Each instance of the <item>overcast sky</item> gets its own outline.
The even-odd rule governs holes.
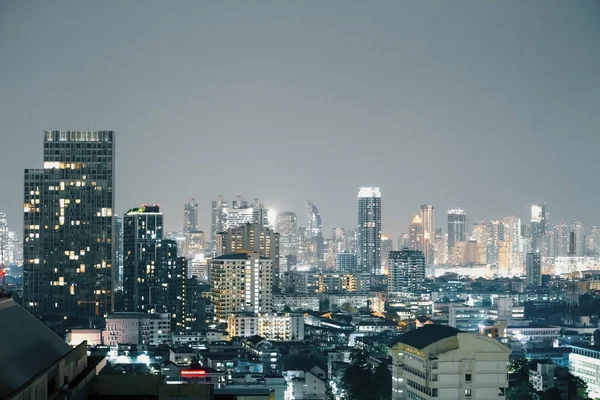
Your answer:
[[[258,197],[277,210],[296,211],[304,222],[303,201],[309,198],[320,210],[325,228],[356,226],[356,198],[359,185],[382,187],[384,232],[394,238],[405,230],[422,202],[436,205],[438,226],[446,224],[445,210],[461,205],[471,220],[496,219],[513,212],[529,220],[529,205],[546,200],[552,220],[579,218],[587,224],[600,224],[598,175],[600,167],[600,1],[529,0],[465,1],[177,1],[0,1],[0,208],[7,212],[11,229],[22,231],[23,169],[42,167],[42,133],[44,129],[96,129],[117,131],[116,212],[144,203],[160,203],[169,230],[181,229],[184,202],[194,195],[201,205],[200,228],[210,232],[210,202],[216,195]]]

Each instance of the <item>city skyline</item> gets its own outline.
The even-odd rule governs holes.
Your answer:
[[[149,2],[141,19],[133,17],[138,9],[129,5],[68,3],[30,4],[19,2],[1,4],[0,25],[5,26],[1,40],[0,106],[4,143],[0,150],[0,177],[4,195],[0,202],[12,230],[21,232],[22,170],[36,164],[41,134],[46,129],[112,129],[118,137],[115,213],[123,214],[131,204],[158,203],[165,214],[166,230],[181,230],[181,206],[193,196],[199,204],[199,229],[210,231],[210,203],[219,192],[229,199],[239,193],[258,194],[269,207],[303,216],[303,201],[308,198],[319,207],[325,233],[334,227],[354,228],[356,188],[371,185],[381,187],[385,196],[382,220],[384,234],[396,239],[406,228],[421,204],[433,204],[437,210],[436,227],[444,226],[444,210],[462,207],[472,221],[496,219],[513,214],[527,220],[528,205],[546,202],[551,210],[551,221],[581,219],[585,225],[600,225],[595,203],[595,191],[588,184],[600,139],[598,109],[600,57],[598,53],[600,6],[597,2],[583,2],[577,8],[561,2],[498,2],[463,6],[461,14],[447,5],[390,4],[377,7],[331,2],[311,9],[288,3],[240,10],[224,5],[181,4],[180,8]],[[389,159],[400,160],[419,171],[420,190],[404,190]],[[244,155],[266,151],[270,155],[263,160],[261,180],[240,180],[237,174],[247,165]],[[83,28],[92,17],[114,21],[110,32]],[[362,167],[363,148],[374,148],[371,168]],[[168,157],[166,162],[147,163],[148,153]],[[42,23],[60,17],[73,21],[73,25]],[[228,147],[227,165],[224,169],[219,150]],[[325,180],[327,170],[345,171]],[[590,190],[587,196],[576,196],[580,187]],[[227,145],[234,141],[245,144],[237,149]],[[472,194],[481,189],[487,198]],[[343,18],[333,18],[342,9]]]

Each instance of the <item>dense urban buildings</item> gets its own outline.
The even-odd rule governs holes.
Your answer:
[[[359,189],[358,198],[358,216],[357,239],[357,259],[358,267],[361,271],[370,273],[374,275],[380,273],[381,263],[381,249],[382,219],[381,209],[382,205],[381,192],[380,188],[372,187],[363,187]]]
[[[114,222],[113,218],[115,173],[114,166],[115,134],[111,131],[45,131],[43,145],[43,169],[26,169],[24,178],[23,263],[23,305],[34,315],[41,318],[50,317],[64,319],[86,319],[97,322],[102,320],[105,314],[112,311],[114,270],[113,265],[114,256],[113,239]]]

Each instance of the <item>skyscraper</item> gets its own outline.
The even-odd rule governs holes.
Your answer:
[[[280,235],[280,253],[282,257],[289,257],[287,256],[297,257],[298,251],[298,234],[297,217],[295,213],[291,212],[282,212],[277,215],[276,222],[276,230]]]
[[[247,223],[242,225],[232,228],[225,232],[218,233],[217,238],[218,247],[217,256],[235,253],[240,250],[245,250],[257,253],[261,256],[272,260],[271,267],[273,275],[271,281],[274,285],[273,289],[277,289],[279,284],[278,280],[280,269],[280,234],[268,228],[255,223]]]
[[[226,254],[215,258],[210,261],[209,273],[211,288],[211,295],[217,319],[223,322],[227,320],[229,314],[234,312],[245,311],[256,313],[266,313],[271,312],[273,307],[272,284],[271,280],[272,276],[272,260],[261,256],[257,253],[239,249],[236,253]]]
[[[216,254],[217,248],[217,233],[221,232],[225,230],[226,212],[228,205],[223,200],[223,196],[219,195],[215,201],[212,201],[211,227],[210,248],[213,255]]]
[[[149,312],[162,296],[162,285],[166,279],[166,272],[163,268],[160,251],[161,243],[163,236],[163,216],[158,206],[150,206],[144,205],[138,208],[131,209],[124,215],[123,238],[124,264],[123,294],[124,304],[124,311],[131,312]],[[174,246],[174,258],[177,258],[177,245],[175,241],[165,240],[169,247]]]
[[[533,205],[531,208],[531,252],[538,252],[542,251],[542,247],[543,239],[545,235],[547,224],[546,208],[545,203],[542,203],[538,205]]]
[[[421,217],[417,214],[413,219],[409,227],[409,249],[417,251],[423,251],[423,247],[424,241],[423,239],[424,235],[424,229]]]
[[[316,249],[316,258],[318,261],[322,261],[324,257],[324,239],[322,233],[322,224],[321,217],[318,210],[316,206],[309,201],[307,199],[305,202],[306,216],[306,230],[307,240],[312,241]]]
[[[336,254],[336,264],[335,268],[336,272],[351,273],[356,271],[357,264],[356,257],[354,254],[346,252],[341,252]]]
[[[0,211],[0,267],[8,263],[8,257],[9,235],[8,224],[7,220],[6,215],[3,211]]]
[[[115,281],[122,283],[123,277],[123,264],[124,260],[123,249],[123,221],[122,217],[115,215],[115,224],[113,245],[115,249]]]
[[[466,241],[467,237],[466,232],[466,214],[464,210],[460,209],[452,209],[447,212],[448,226],[448,256],[451,257],[452,255],[452,251],[455,246],[457,242],[462,242]]]
[[[533,253],[527,253],[526,258],[526,280],[527,286],[534,287],[538,287],[542,285],[541,260],[539,252]]]
[[[555,231],[554,237],[556,241],[556,257],[566,257],[569,253],[569,229],[565,223],[559,220],[557,224],[554,227],[554,233]]]
[[[194,198],[191,198],[189,202],[184,206],[184,233],[194,232],[198,231],[198,205]]]
[[[486,260],[488,264],[498,265],[499,242],[504,241],[504,225],[501,221],[493,220],[487,223],[487,240],[485,244],[486,248]]]
[[[113,251],[114,161],[114,131],[44,131],[44,156],[43,169],[26,169],[24,179],[24,274],[23,299],[25,307],[37,317],[56,317],[65,320],[73,317],[101,321],[106,313],[112,311],[113,295]]]
[[[426,265],[432,265],[434,261],[434,240],[435,236],[434,205],[421,205],[421,214],[420,214],[423,226],[422,251],[424,252]]]
[[[579,257],[584,256],[584,246],[585,240],[584,242],[583,225],[581,221],[573,220],[570,225],[570,232],[573,232],[575,235],[575,255]]]
[[[364,272],[368,272],[374,275],[379,273],[381,265],[381,242],[382,226],[381,213],[382,211],[381,192],[380,188],[372,187],[363,187],[359,189],[358,198],[358,213],[357,242],[358,252],[357,256],[358,268]]]
[[[390,251],[388,258],[388,293],[395,294],[407,293],[419,287],[423,284],[425,277],[425,258],[421,251],[408,250],[406,249],[401,251]]]

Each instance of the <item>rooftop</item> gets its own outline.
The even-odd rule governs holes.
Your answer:
[[[247,251],[242,251],[244,252],[239,252],[227,254],[213,258],[213,260],[249,260],[252,253]],[[259,256],[260,261],[261,260],[271,260],[268,258],[263,256]]]
[[[59,359],[69,353],[72,349],[64,340],[55,334],[41,322],[10,298],[2,298],[0,302],[0,319],[3,323],[0,332],[0,378],[0,398],[5,398],[24,385],[30,380],[51,366]]]
[[[411,331],[400,336],[392,342],[391,347],[398,343],[402,343],[417,349],[423,349],[431,344],[446,338],[455,336],[462,331],[452,327],[443,325],[426,325],[421,328]]]

